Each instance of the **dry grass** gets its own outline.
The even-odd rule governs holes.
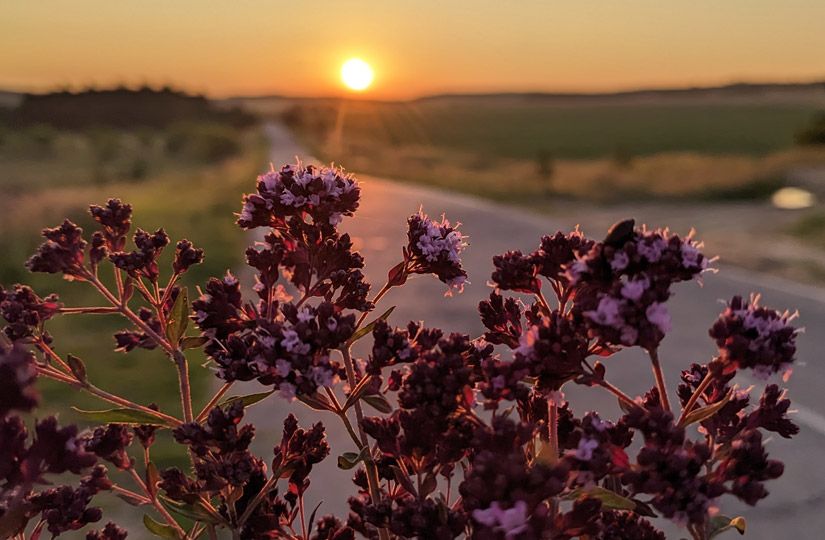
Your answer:
[[[493,198],[515,201],[531,201],[537,198],[566,196],[606,202],[634,199],[693,199],[712,200],[764,198],[783,183],[788,171],[796,167],[825,164],[825,150],[794,149],[773,153],[763,157],[716,155],[706,155],[694,153],[665,153],[628,159],[618,157],[583,160],[558,159],[553,162],[551,177],[541,176],[536,161],[503,158],[434,148],[430,146],[393,146],[363,143],[346,145],[338,151],[323,147],[315,149],[324,158],[330,159],[342,155],[348,156],[345,163],[350,170],[426,184]]]

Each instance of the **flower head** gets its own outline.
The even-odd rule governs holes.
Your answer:
[[[37,375],[34,355],[20,346],[15,346],[5,349],[0,344],[0,417],[4,416],[13,410],[24,412],[29,412],[38,404],[39,395],[35,387]]]
[[[443,215],[440,222],[429,218],[422,210],[408,218],[408,244],[405,250],[406,269],[407,273],[422,274],[435,274],[439,280],[448,285],[447,295],[451,295],[453,290],[461,293],[467,280],[467,272],[462,268],[460,254],[467,245],[465,236],[457,229],[461,224],[452,225]]]
[[[30,286],[17,284],[7,291],[0,286],[0,315],[8,323],[2,330],[8,338],[15,341],[29,337],[40,332],[43,323],[57,314],[61,306],[57,295],[52,294],[42,298],[36,294]]]
[[[83,265],[85,257],[84,253],[86,242],[82,237],[83,229],[67,219],[59,227],[43,229],[42,236],[47,240],[40,245],[35,254],[30,257],[26,263],[26,267],[32,272],[61,273],[68,278],[74,279],[78,278],[82,279],[85,271]]]
[[[783,313],[760,306],[758,296],[753,296],[749,302],[745,302],[741,297],[737,296],[732,299],[711,329],[710,334],[719,348],[719,358],[711,365],[726,373],[739,369],[752,369],[757,376],[765,378],[775,373],[789,374],[796,352],[796,340],[799,330],[791,325],[794,316],[787,311]]]
[[[105,241],[105,245],[108,250],[112,252],[122,251],[125,247],[126,237],[131,226],[132,207],[118,199],[108,199],[106,206],[90,205],[89,210],[91,215],[97,223],[103,227],[101,233]]]
[[[238,219],[238,224],[243,228],[248,229],[263,226],[283,229],[289,216],[310,217],[314,224],[330,230],[339,224],[343,216],[351,216],[358,207],[360,196],[360,187],[354,176],[347,174],[340,168],[305,165],[299,161],[294,165],[285,165],[278,171],[272,171],[258,177],[256,193],[244,197],[243,207]]]

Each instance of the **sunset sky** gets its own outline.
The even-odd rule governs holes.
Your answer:
[[[515,1],[387,0],[379,2],[307,1],[85,0],[5,0],[0,3],[0,89],[33,90],[125,83],[171,84],[219,96],[246,94],[330,95],[343,92],[338,75],[339,66],[349,57],[360,57],[373,66],[376,79],[368,95],[378,98],[403,98],[440,92],[537,91],[600,91],[647,87],[719,84],[740,81],[795,81],[825,79],[825,31],[825,2],[814,0],[729,0]]]

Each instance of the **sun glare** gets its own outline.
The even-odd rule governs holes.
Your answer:
[[[341,71],[341,77],[344,84],[353,91],[362,91],[369,87],[373,80],[374,74],[372,69],[369,64],[362,60],[357,58],[348,59],[342,66]]]

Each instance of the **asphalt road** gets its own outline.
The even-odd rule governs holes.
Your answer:
[[[808,328],[799,341],[799,360],[789,384],[789,395],[798,410],[794,418],[801,426],[801,434],[789,441],[774,436],[767,445],[771,456],[784,460],[786,467],[784,477],[767,485],[771,495],[756,508],[744,507],[731,498],[719,501],[722,513],[746,516],[749,527],[747,538],[772,538],[819,539],[825,536],[825,399],[822,394],[825,366],[819,359],[825,346],[820,331],[825,323],[825,294],[823,290],[723,266],[718,274],[706,274],[703,286],[692,283],[680,285],[669,305],[674,328],[664,341],[661,355],[670,387],[674,390],[679,371],[693,362],[706,362],[715,350],[706,332],[722,308],[721,302],[735,294],[763,293],[763,305],[800,310],[800,324]],[[360,175],[363,202],[356,216],[345,220],[342,227],[353,236],[358,250],[365,256],[368,276],[375,290],[383,284],[388,269],[400,260],[407,216],[422,208],[431,215],[447,214],[448,218],[462,222],[462,230],[470,236],[470,245],[463,259],[472,281],[461,296],[443,297],[445,287],[434,278],[423,276],[389,292],[378,309],[398,305],[390,321],[400,326],[409,320],[424,320],[429,325],[476,335],[483,329],[476,312],[477,303],[489,294],[488,281],[492,267],[491,256],[512,249],[533,250],[542,234],[569,229],[576,223],[563,223],[514,208],[472,198]],[[312,500],[326,499],[318,515],[326,511],[346,515],[343,493],[351,493],[350,474],[336,469],[334,456],[353,448],[345,433],[331,417],[325,419],[334,453],[313,477]],[[297,402],[290,404],[278,398],[270,398],[248,412],[259,428],[256,446],[264,457],[271,454],[283,417],[293,411],[302,422],[318,421],[318,414]],[[626,351],[606,360],[608,379],[631,394],[641,393],[654,385],[647,358],[639,351]],[[573,387],[565,390],[576,414],[595,409],[606,415],[619,415],[614,398],[599,389]],[[299,156],[311,161],[282,126],[271,124],[266,129],[272,144],[270,159],[276,167]],[[598,238],[606,231],[588,230],[586,214],[577,219],[586,233]],[[748,386],[756,381],[742,379],[739,385]],[[701,238],[702,223],[695,224]],[[649,226],[663,226],[667,223],[653,223]]]

